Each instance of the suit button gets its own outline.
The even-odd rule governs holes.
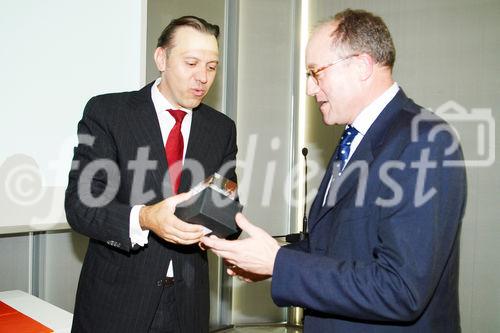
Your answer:
[[[158,280],[156,283],[157,286],[160,287],[162,286],[169,287],[173,285],[174,285],[175,280],[174,277],[166,277],[166,278],[162,280]]]
[[[166,277],[164,281],[166,287],[172,286],[174,283],[175,282],[174,277]]]

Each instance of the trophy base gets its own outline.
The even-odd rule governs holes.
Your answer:
[[[234,325],[227,327],[211,331],[213,333],[261,333],[259,332],[266,333],[302,333],[304,329],[300,326],[296,326],[285,323],[265,323],[261,324],[246,324]]]

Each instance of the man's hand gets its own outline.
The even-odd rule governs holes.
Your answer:
[[[234,265],[230,264],[226,261],[225,262],[227,268],[226,270],[227,274],[233,277],[236,277],[241,280],[249,283],[254,282],[258,282],[266,279],[272,276],[268,275],[264,275],[252,273],[244,270]]]
[[[142,229],[151,231],[168,242],[179,244],[188,245],[198,243],[204,235],[203,228],[202,226],[187,223],[177,218],[174,214],[176,206],[180,203],[187,200],[191,197],[191,193],[187,192],[170,197],[160,202],[150,206],[145,206],[141,208],[139,215],[140,224]]]
[[[239,227],[244,231],[248,233],[250,237],[240,240],[230,241],[218,238],[214,236],[208,237],[203,237],[202,242],[208,247],[217,255],[225,259],[229,266],[228,274],[232,275],[239,275],[251,281],[254,281],[248,273],[255,274],[263,278],[268,277],[272,275],[275,258],[280,247],[276,241],[262,229],[255,226],[248,221],[243,214],[239,213],[236,216],[236,221]],[[246,270],[247,278],[242,272]]]

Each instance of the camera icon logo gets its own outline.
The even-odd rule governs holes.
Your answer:
[[[442,165],[450,167],[457,166],[478,167],[488,167],[494,164],[495,160],[495,120],[492,114],[492,110],[488,108],[473,108],[469,111],[465,107],[454,101],[450,100],[438,107],[434,113],[428,113],[424,112],[414,119],[412,125],[412,140],[417,141],[419,133],[419,125],[423,122],[436,122],[436,125],[429,131],[427,140],[434,141],[435,136],[442,131],[451,131],[456,140],[445,150],[445,155],[449,156],[458,149],[461,143],[464,154],[464,161],[450,160],[445,160]],[[439,118],[443,119],[449,124],[438,122]]]

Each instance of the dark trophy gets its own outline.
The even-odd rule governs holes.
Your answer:
[[[237,184],[215,173],[191,189],[193,197],[177,206],[175,214],[181,220],[191,223],[201,225],[208,229],[206,234],[212,234],[222,238],[226,238],[234,234],[238,231],[235,221],[235,215],[242,210],[243,206],[236,200],[237,190]]]

